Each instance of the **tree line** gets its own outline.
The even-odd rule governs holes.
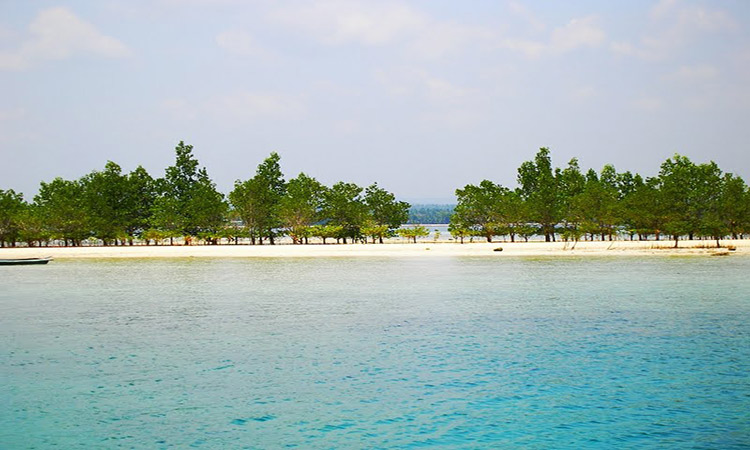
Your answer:
[[[414,242],[430,233],[424,226],[400,227],[410,219],[410,205],[374,183],[366,188],[342,181],[328,187],[304,173],[285,181],[276,152],[258,166],[254,177],[237,181],[228,196],[221,194],[193,154],[193,147],[181,141],[175,149],[175,163],[156,179],[140,166],[128,174],[110,160],[101,171],[95,170],[77,180],[56,179],[41,183],[38,194],[29,202],[12,190],[0,190],[0,246],[28,245],[37,247],[55,242],[75,246],[87,243],[110,245],[174,243],[177,237],[188,243],[197,239],[210,244],[248,239],[252,244],[274,244],[280,236],[289,236],[295,244],[308,243],[311,237],[345,243],[369,241],[375,243],[397,234]],[[612,165],[605,165],[600,172],[582,171],[576,158],[570,160],[565,168],[553,167],[549,149],[541,148],[533,160],[522,163],[517,172],[517,187],[512,189],[488,180],[456,190],[457,205],[437,208],[411,208],[411,213],[437,224],[450,217],[449,232],[462,243],[466,237],[480,237],[490,242],[496,237],[528,240],[534,236],[544,236],[546,241],[589,239],[675,239],[675,246],[681,237],[721,239],[725,237],[740,238],[750,233],[750,191],[741,177],[723,171],[713,162],[696,164],[680,154],[664,161],[657,176],[645,178],[630,172],[618,173]]]
[[[611,240],[619,236],[639,240],[668,238],[675,240],[675,247],[681,237],[714,239],[718,241],[724,237],[741,238],[750,232],[750,191],[741,177],[723,172],[714,162],[695,164],[686,156],[676,155],[663,163],[657,176],[645,178],[629,171],[618,173],[612,165],[605,165],[599,173],[592,169],[582,172],[577,159],[571,159],[566,168],[552,167],[549,148],[541,148],[533,160],[522,163],[517,172],[517,188],[511,189],[488,180],[456,190],[457,204],[449,226],[450,233],[462,242],[467,236],[481,236],[491,243],[494,237],[507,237],[512,241],[521,238],[526,240],[535,235],[544,236],[545,241],[588,239]]]
[[[176,238],[183,238],[186,245],[197,238],[209,244],[217,244],[223,239],[237,244],[241,238],[249,239],[252,244],[275,243],[279,236],[289,235],[294,243],[308,243],[311,236],[346,243],[371,239],[374,243],[395,235],[400,226],[408,220],[409,205],[376,184],[363,188],[353,183],[339,182],[329,187],[303,173],[287,181],[282,174],[279,154],[273,153],[259,165],[254,176],[246,181],[238,180],[227,197],[221,193],[193,154],[193,147],[181,141],[175,149],[176,156],[174,165],[167,167],[163,177],[153,178],[141,165],[129,173],[123,173],[119,165],[109,160],[102,171],[93,171],[77,180],[56,179],[42,183],[32,202],[26,202],[21,194],[10,190],[0,190],[0,246],[16,246],[18,242],[31,246],[43,246],[56,241],[68,246],[78,246],[85,242],[106,245],[132,245],[137,240],[146,244],[168,242],[173,245]],[[405,236],[414,231],[407,230]]]

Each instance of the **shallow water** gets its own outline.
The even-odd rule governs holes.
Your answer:
[[[211,259],[55,261],[46,266],[2,267],[0,273],[0,399],[0,448],[186,448],[419,448],[740,448],[750,446],[750,257],[700,257],[513,259]]]

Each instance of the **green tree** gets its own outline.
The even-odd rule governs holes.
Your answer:
[[[127,178],[121,174],[121,167],[112,161],[108,161],[103,171],[94,171],[82,178],[81,183],[83,190],[83,204],[86,209],[90,226],[93,236],[101,240],[105,246],[113,241],[117,245],[117,237],[126,233],[127,223],[126,215],[127,211],[125,204],[127,200]]]
[[[420,226],[416,226],[414,227],[402,228],[397,231],[400,236],[413,241],[413,243],[417,243],[417,239],[421,237],[426,237],[429,235],[429,231],[426,227]]]
[[[142,237],[143,232],[149,229],[154,202],[157,196],[156,183],[149,173],[140,165],[126,176],[126,189],[124,205],[125,211],[124,215],[126,232],[130,238],[128,243],[133,244],[132,236]]]
[[[0,189],[0,247],[5,247],[7,244],[14,248],[19,238],[23,225],[23,219],[24,213],[28,206],[23,199],[23,195],[11,189],[7,190]]]
[[[270,244],[274,244],[275,233],[283,224],[279,216],[279,206],[286,190],[286,185],[279,164],[280,156],[274,152],[258,166],[255,177],[243,182],[236,180],[234,189],[229,195],[230,201],[244,223],[254,245],[256,237],[261,245],[266,237]]]
[[[324,199],[322,213],[323,217],[327,220],[330,225],[341,226],[341,231],[340,237],[346,245],[348,238],[354,241],[362,237],[361,227],[365,225],[368,218],[368,211],[362,197],[363,188],[360,187],[353,183],[338,182],[325,192],[323,198]]]
[[[199,168],[199,163],[192,153],[193,146],[187,145],[181,140],[175,149],[176,157],[175,164],[167,168],[164,179],[157,180],[156,187],[160,194],[153,202],[151,224],[167,233],[170,239],[179,235],[196,236],[200,233],[213,232],[222,227],[227,208],[222,194],[217,191],[214,184],[210,179],[205,168]]]
[[[311,233],[310,227],[320,220],[320,213],[323,203],[323,196],[326,188],[314,178],[308,176],[301,172],[296,178],[289,180],[286,187],[286,192],[279,202],[279,216],[283,225],[295,244],[306,242]]]
[[[750,223],[750,193],[743,179],[730,173],[724,174],[723,188],[719,202],[720,204],[719,208],[728,233],[735,239],[739,237]]]
[[[83,240],[91,236],[91,229],[83,200],[84,196],[84,188],[80,182],[67,180],[58,177],[49,183],[42,182],[38,193],[34,199],[34,203],[38,206],[40,215],[49,231],[49,236],[53,239],[62,239],[65,245],[79,246]]]
[[[661,201],[661,206],[664,216],[663,230],[674,238],[676,248],[680,236],[689,235],[691,239],[693,234],[698,230],[700,219],[694,215],[698,207],[697,190],[695,186],[699,177],[697,167],[686,157],[676,154],[674,157],[666,160],[661,166],[659,177],[659,190]]]
[[[343,227],[338,225],[322,225],[318,224],[310,227],[310,235],[321,239],[323,244],[326,244],[326,239],[334,239],[343,234]]]
[[[381,188],[375,183],[365,189],[364,202],[368,209],[370,218],[375,226],[372,230],[378,231],[374,234],[369,235],[377,238],[382,245],[383,238],[390,235],[404,223],[409,220],[409,214],[410,204],[406,202],[396,200],[395,195]]]
[[[545,241],[549,242],[555,239],[555,227],[561,221],[562,209],[558,180],[559,182],[558,171],[553,170],[549,149],[541,148],[535,157],[534,161],[526,161],[518,168],[518,179],[521,195],[527,205],[530,220],[540,224],[542,233],[545,237]]]
[[[451,219],[451,223],[456,223],[456,230],[463,226],[474,231],[479,235],[484,236],[487,242],[492,242],[492,237],[503,233],[503,225],[506,221],[503,212],[503,199],[509,193],[508,189],[484,179],[478,186],[472,185],[467,185],[462,189],[456,189],[457,203],[454,214]]]

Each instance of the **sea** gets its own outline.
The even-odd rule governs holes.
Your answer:
[[[750,449],[750,256],[698,256],[511,258],[499,256],[476,258],[381,258],[57,260],[45,266],[0,266],[0,449],[92,448],[405,449],[418,448],[461,449],[664,449]]]

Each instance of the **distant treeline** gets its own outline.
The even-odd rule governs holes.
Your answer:
[[[329,187],[303,173],[286,182],[280,168],[278,154],[273,153],[259,165],[254,176],[244,181],[238,180],[228,196],[221,194],[192,153],[192,146],[180,142],[176,148],[176,163],[167,168],[163,177],[155,179],[141,166],[124,175],[120,167],[111,161],[106,164],[103,171],[94,171],[77,180],[57,178],[50,182],[42,182],[38,193],[30,204],[12,190],[0,191],[0,246],[14,246],[20,242],[33,246],[47,245],[54,241],[74,246],[83,244],[124,245],[139,240],[148,244],[183,238],[186,244],[196,239],[215,245],[223,239],[237,243],[242,237],[254,244],[273,243],[278,236],[287,235],[296,243],[307,243],[309,237],[318,237],[325,243],[328,238],[347,243],[371,238],[374,243],[396,234],[396,230],[408,220],[409,203],[396,200],[394,195],[374,184],[365,189],[353,183],[339,182]],[[401,230],[401,236],[411,238],[425,234],[423,229]]]
[[[546,241],[592,239],[610,240],[618,236],[658,240],[664,236],[677,242],[681,237],[717,239],[728,237],[741,238],[750,232],[750,192],[741,177],[723,171],[713,162],[696,165],[685,156],[676,155],[663,163],[657,176],[648,178],[629,172],[618,173],[613,166],[607,165],[598,173],[592,169],[582,173],[577,159],[572,159],[564,169],[553,167],[548,148],[541,148],[533,160],[525,162],[517,170],[518,188],[511,189],[487,180],[456,190],[457,204],[449,229],[452,235],[462,240],[466,236],[484,236],[490,243],[495,236],[508,236],[512,242],[518,237],[526,239],[534,235],[543,235]]]
[[[248,240],[253,244],[273,243],[281,236],[289,236],[294,243],[308,243],[309,237],[344,242],[379,241],[397,235],[414,240],[429,233],[425,227],[402,227],[402,223],[449,223],[450,234],[462,242],[467,236],[480,236],[491,242],[493,238],[506,236],[512,241],[541,234],[547,241],[618,238],[659,239],[666,235],[677,243],[680,237],[721,239],[729,236],[737,239],[750,232],[750,192],[741,177],[722,172],[715,163],[695,164],[680,154],[663,162],[658,176],[647,178],[628,172],[619,173],[609,164],[600,171],[582,171],[574,158],[563,168],[554,168],[547,148],[541,148],[533,160],[525,162],[518,168],[518,187],[511,189],[488,180],[456,190],[457,205],[410,205],[374,183],[366,188],[342,181],[327,187],[304,173],[285,181],[276,152],[263,161],[250,179],[236,181],[233,190],[226,196],[219,191],[192,153],[192,146],[180,142],[176,148],[176,159],[161,178],[154,178],[140,166],[128,174],[110,160],[101,171],[94,171],[76,180],[55,179],[42,185],[31,203],[12,190],[0,190],[0,246],[14,246],[21,242],[33,247],[58,243],[65,245],[132,245],[135,241],[158,244],[180,238],[187,244],[196,239],[211,244]]]
[[[417,204],[410,207],[408,224],[449,224],[454,211],[454,205],[428,204]]]

